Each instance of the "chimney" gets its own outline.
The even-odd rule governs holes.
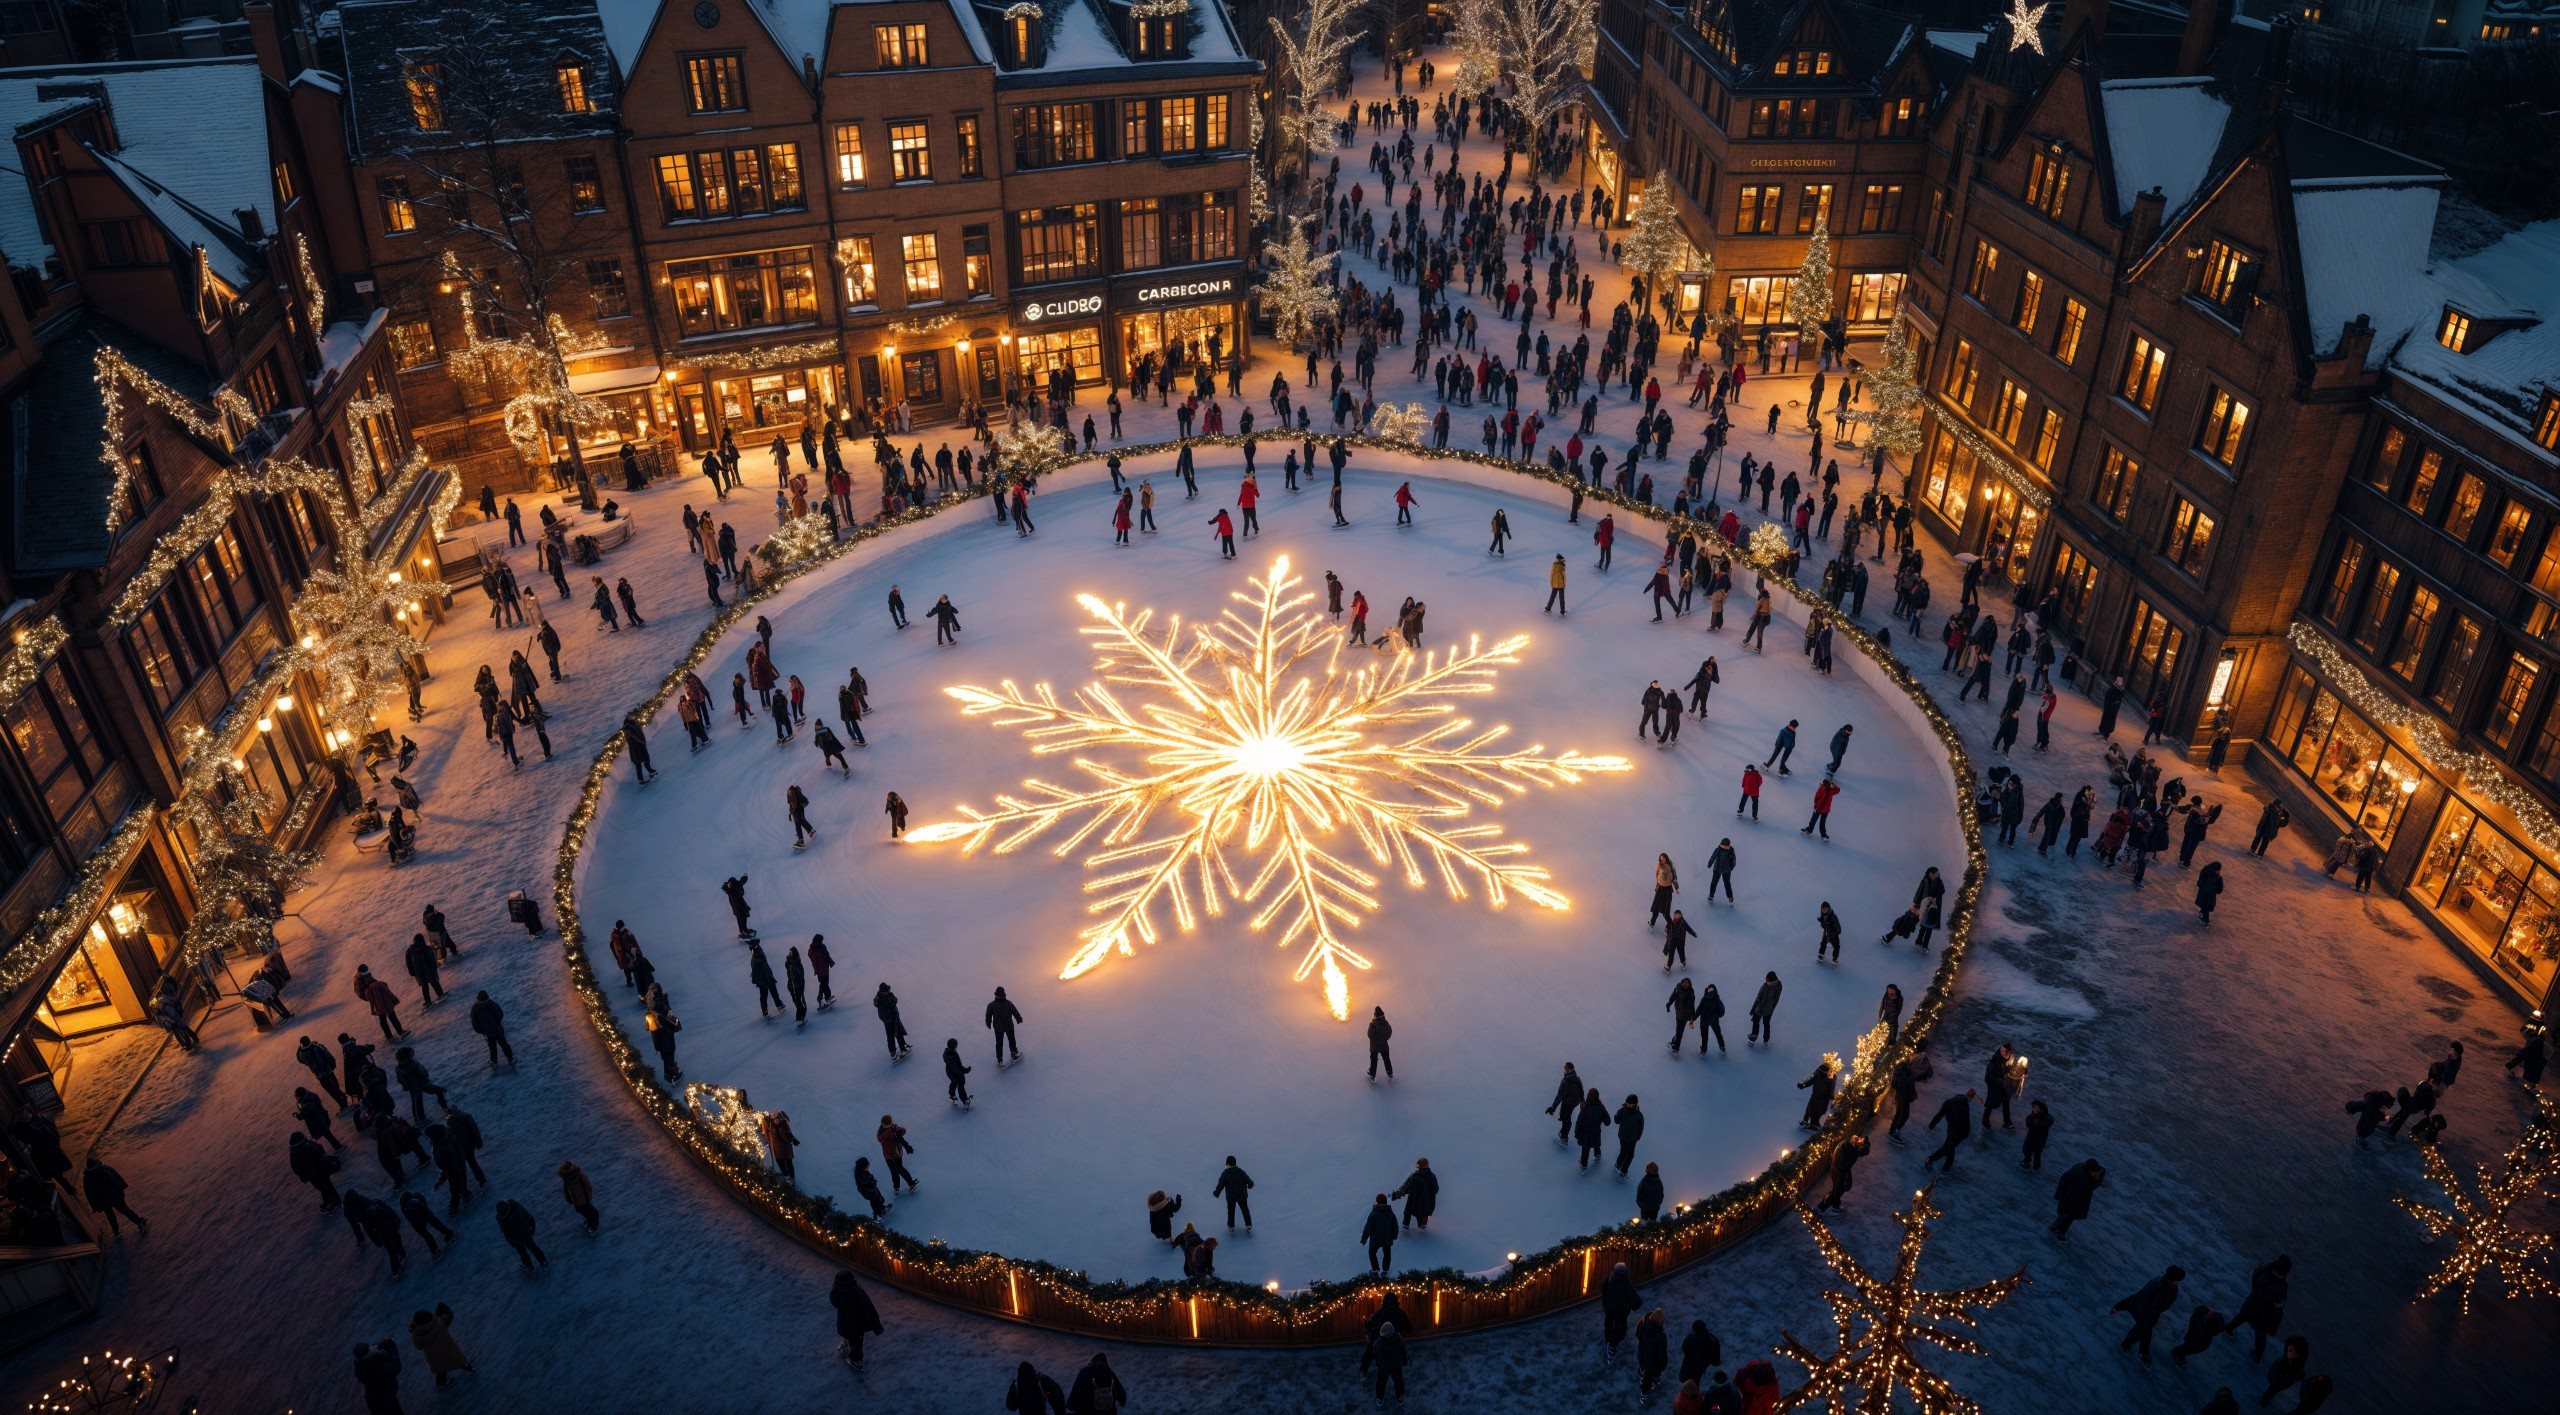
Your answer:
[[[2341,362],[2351,372],[2361,372],[2367,364],[2375,333],[2370,317],[2361,313],[2345,324],[2333,357]]]
[[[272,5],[262,1],[244,5],[242,12],[251,36],[256,57],[263,76],[278,85],[286,83],[290,77],[286,70],[284,38]]]
[[[2121,259],[2129,264],[2149,248],[2160,232],[2164,215],[2165,199],[2162,189],[2156,186],[2137,195],[2126,221]]]
[[[2189,0],[2189,10],[2179,48],[2176,73],[2183,76],[2203,75],[2223,25],[2220,0]]]
[[[804,52],[802,62],[804,82],[813,93],[819,88],[820,80],[818,65],[815,56]]]
[[[2281,87],[2289,82],[2290,47],[2294,37],[2294,23],[2290,15],[2280,14],[2271,20],[2260,66],[2260,78],[2269,87]]]
[[[266,232],[261,213],[254,207],[235,208],[234,213],[236,226],[243,236],[252,243],[263,243],[266,239]]]

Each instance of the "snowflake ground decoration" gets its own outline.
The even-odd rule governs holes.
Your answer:
[[[2424,1227],[2430,1240],[2449,1238],[2453,1245],[2412,1301],[2423,1301],[2448,1287],[2457,1287],[2461,1314],[2469,1315],[2475,1285],[2483,1276],[2496,1275],[2509,1296],[2560,1297],[2560,1289],[2545,1269],[2555,1243],[2555,1235],[2523,1226],[2518,1210],[2527,1201],[2543,1193],[2560,1172],[2560,1154],[2554,1151],[2550,1109],[2546,1103],[2515,1146],[2498,1163],[2479,1166],[2476,1195],[2466,1190],[2457,1171],[2434,1144],[2418,1149],[2427,1177],[2446,1193],[2441,1207],[2398,1195],[2394,1202]]]
[[[1914,1349],[1925,1342],[1959,1354],[1984,1355],[1988,1350],[1970,1333],[1976,1319],[1970,1309],[1996,1306],[2026,1280],[2024,1272],[1965,1289],[1935,1292],[1919,1289],[1916,1274],[1931,1220],[1941,1215],[1923,1189],[1915,1193],[1910,1211],[1893,1216],[1904,1231],[1893,1272],[1882,1279],[1871,1275],[1812,1211],[1799,1202],[1796,1209],[1825,1261],[1850,1287],[1823,1291],[1838,1326],[1838,1349],[1830,1355],[1818,1355],[1787,1333],[1777,1352],[1808,1367],[1807,1384],[1779,1399],[1778,1410],[1791,1411],[1820,1405],[1832,1415],[1885,1415],[1896,1408],[1894,1393],[1901,1387],[1922,1415],[1980,1415],[1981,1407],[1919,1361]]]
[[[1177,616],[1155,630],[1153,613],[1083,595],[1099,678],[1063,699],[1048,686],[950,687],[964,714],[1023,731],[1036,755],[1068,754],[1091,784],[1071,788],[1033,779],[993,808],[908,831],[910,843],[955,842],[1004,854],[1062,827],[1058,857],[1086,848],[1092,919],[1060,975],[1070,980],[1158,938],[1159,914],[1186,933],[1232,904],[1252,907],[1250,927],[1277,930],[1277,946],[1304,950],[1293,979],[1319,974],[1334,1017],[1349,1017],[1347,971],[1372,967],[1344,938],[1376,907],[1379,878],[1336,844],[1348,834],[1379,869],[1395,868],[1416,889],[1435,871],[1452,898],[1467,898],[1472,883],[1497,908],[1514,895],[1558,911],[1570,902],[1498,827],[1465,819],[1535,785],[1576,784],[1587,774],[1628,770],[1624,757],[1498,748],[1507,731],[1458,717],[1454,699],[1491,693],[1498,668],[1518,662],[1526,635],[1426,654],[1351,650],[1282,557],[1213,622],[1186,629]],[[1084,754],[1097,748],[1126,748],[1140,763],[1123,767]],[[1145,697],[1134,709],[1123,701],[1123,689]]]

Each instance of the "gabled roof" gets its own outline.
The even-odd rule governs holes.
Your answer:
[[[122,158],[91,148],[87,150],[168,237],[179,252],[202,248],[208,269],[236,292],[248,288],[267,273],[262,249],[238,228],[237,221],[214,216]]]
[[[2545,391],[2560,387],[2560,221],[2545,221],[2519,229],[2482,252],[2437,266],[2428,280],[2403,280],[2433,297],[2424,312],[2429,320],[2408,330],[2390,357],[2392,370],[2422,383],[2496,432],[2528,445]],[[2468,312],[2531,320],[2522,327],[2494,334],[2467,353],[2455,353],[2432,338],[2432,317],[2448,301]]]
[[[120,145],[114,156],[125,171],[148,174],[152,185],[239,236],[234,211],[253,208],[271,231],[275,213],[263,80],[254,59],[244,58],[77,65],[0,72],[0,124],[20,133],[103,101]],[[0,249],[21,263],[36,264],[47,244],[36,215],[32,192],[25,180],[0,181]]]
[[[209,398],[211,382],[203,370],[127,328],[92,312],[49,340],[37,365],[0,405],[0,448],[10,460],[15,569],[48,574],[103,565],[113,544],[106,525],[114,477],[100,459],[99,429],[105,412],[94,370],[98,351],[111,347],[152,377],[189,398]]]
[[[1706,23],[1729,31],[1735,60],[1727,66],[1689,22],[1687,6],[1656,0],[1682,18],[1674,22],[1673,33],[1683,35],[1709,65],[1724,73],[1738,91],[1756,88],[1875,90],[1907,51],[1925,46],[1920,28],[1907,14],[1854,0],[1784,0],[1765,4],[1754,0],[1704,0]],[[1835,69],[1829,76],[1773,75],[1770,71],[1779,53],[1810,42],[1797,39],[1809,29],[1826,35],[1823,44],[1835,53]]]
[[[2167,214],[2180,213],[2205,185],[2230,123],[2232,106],[2209,76],[2185,78],[2120,80],[2100,83],[2101,110],[2111,161],[2117,220],[2128,214],[2137,196],[2156,187],[2162,191]]]

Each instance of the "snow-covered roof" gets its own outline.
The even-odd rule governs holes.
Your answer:
[[[136,63],[98,64],[0,72],[0,124],[14,130],[56,115],[79,98],[77,85],[102,87],[121,146],[117,156],[123,167],[148,176],[152,184],[227,227],[236,209],[255,209],[271,231],[275,215],[261,74],[253,57]],[[44,244],[30,188],[22,182],[0,183],[0,247],[26,264]]]
[[[1926,34],[1927,41],[1932,47],[1969,58],[1975,56],[1987,37],[1986,30],[1928,30]]]
[[[182,250],[200,246],[205,252],[208,269],[236,291],[246,288],[264,274],[263,260],[230,219],[214,216],[121,157],[92,149],[92,155]]]
[[[622,74],[630,75],[661,7],[661,0],[596,0],[595,8],[616,63]]]
[[[2112,155],[2119,217],[2129,213],[2136,196],[2157,186],[2165,197],[2164,216],[2174,218],[2196,195],[2207,175],[2231,114],[2230,103],[2214,91],[2209,77],[2109,81],[2101,85],[2108,144]]]
[[[2363,314],[2376,330],[2368,367],[2378,367],[2401,337],[2425,321],[2442,298],[2440,290],[2424,277],[2439,194],[2436,184],[2410,184],[2357,186],[2297,186],[2292,194],[2299,268],[2305,295],[2305,321],[2315,357],[2335,351],[2346,324]]]
[[[2476,316],[2534,321],[2490,336],[2467,353],[2457,353],[2433,339],[2431,326],[2418,326],[2392,355],[2393,369],[2427,385],[2513,439],[2529,440],[2544,389],[2560,386],[2560,221],[2545,221],[2519,229],[2487,249],[2436,268],[2432,280],[2405,282],[2428,299],[2422,315],[2431,319],[2445,302]]]

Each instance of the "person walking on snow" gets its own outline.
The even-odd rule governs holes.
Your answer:
[[[994,1034],[996,1064],[1001,1068],[1006,1064],[1008,1048],[1014,1061],[1019,1061],[1021,1054],[1015,1027],[1024,1018],[1020,1010],[1008,997],[1005,988],[998,986],[984,1010],[983,1025]]]

